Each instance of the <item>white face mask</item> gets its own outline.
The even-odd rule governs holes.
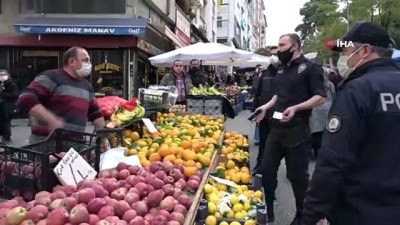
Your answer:
[[[9,76],[7,75],[5,76],[0,76],[0,82],[4,82],[4,81],[8,80]]]
[[[353,68],[350,68],[348,65],[348,60],[358,52],[362,47],[361,47],[358,49],[350,55],[349,56],[343,55],[340,56],[337,63],[337,68],[340,75],[341,77],[342,75],[343,79],[347,79],[348,77],[357,67],[364,59],[363,57]]]
[[[271,55],[269,59],[270,60],[270,64],[274,65],[274,66],[278,64],[279,62],[279,60],[277,56],[273,55]]]
[[[92,71],[92,65],[93,64],[84,62],[83,61],[82,66],[80,69],[76,70],[77,74],[81,77],[85,77],[89,75]]]

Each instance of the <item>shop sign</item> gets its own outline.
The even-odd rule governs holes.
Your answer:
[[[96,65],[95,64],[94,71],[97,72],[98,72],[102,74],[108,74],[116,72],[120,72],[120,66],[115,64],[109,63],[104,63]]]
[[[70,34],[93,35],[134,35],[136,36],[145,34],[145,27],[96,27],[74,26],[29,26],[15,25],[16,32],[20,33],[39,34]]]
[[[152,55],[158,55],[163,53],[165,52],[159,49],[147,42],[141,39],[138,39],[137,46],[137,48],[141,49],[143,51],[148,53]]]
[[[176,22],[175,33],[186,45],[190,44],[190,37],[191,31],[190,26],[190,22],[186,16],[177,8],[176,11]],[[188,41],[189,39],[189,43]]]

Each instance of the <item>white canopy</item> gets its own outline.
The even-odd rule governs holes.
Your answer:
[[[152,65],[157,66],[164,66],[168,67],[173,65],[171,64],[176,60],[181,60],[185,64],[189,64],[191,59],[195,59],[204,60],[203,65],[225,65],[237,61],[243,61],[250,60],[254,53],[238,49],[232,47],[217,43],[204,43],[200,42],[198,43],[181,48],[159,55],[149,58]],[[209,64],[206,62],[218,62],[218,64]]]
[[[305,54],[304,57],[311,60],[316,58],[318,54],[318,52],[313,52],[311,53]]]
[[[205,65],[215,65],[228,66],[247,67],[254,67],[257,65],[265,66],[268,67],[270,63],[269,57],[260,55],[253,53],[250,59],[246,60],[239,60],[231,62],[219,61],[204,61],[206,62],[202,64]]]

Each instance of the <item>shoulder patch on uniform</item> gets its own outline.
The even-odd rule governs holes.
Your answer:
[[[338,131],[339,131],[339,130],[341,126],[341,120],[338,116],[334,115],[332,115],[329,119],[326,125],[326,128],[329,132],[334,133]]]
[[[298,72],[299,74],[304,71],[307,67],[308,66],[304,63],[303,63],[301,64],[300,64],[298,68]]]

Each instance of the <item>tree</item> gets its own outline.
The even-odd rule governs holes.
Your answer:
[[[257,49],[254,53],[261,55],[267,56],[269,51],[270,50],[266,47],[262,47],[262,48]]]

